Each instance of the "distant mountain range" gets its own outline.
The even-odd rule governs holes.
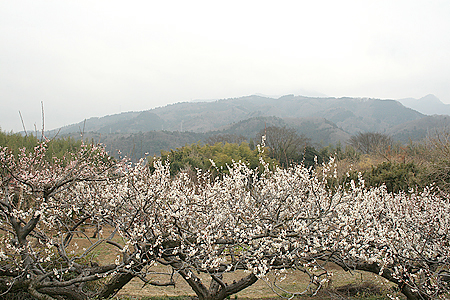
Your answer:
[[[233,123],[256,117],[301,118],[323,118],[334,123],[338,127],[351,134],[363,131],[383,131],[393,126],[409,121],[421,119],[424,115],[412,109],[405,107],[395,100],[388,100],[353,98],[317,98],[289,95],[277,99],[253,95],[239,98],[226,99],[209,102],[183,102],[140,112],[130,112],[107,116],[100,118],[92,118],[80,123],[63,127],[59,133],[63,134],[80,131],[106,133],[132,133],[156,130],[204,132],[220,130]]]
[[[82,131],[85,137],[104,143],[111,152],[118,148],[125,154],[138,157],[147,152],[153,155],[159,155],[160,151],[178,147],[195,142],[204,141],[210,136],[220,134],[230,134],[241,135],[249,139],[255,139],[257,134],[266,126],[283,126],[295,128],[297,132],[306,136],[318,147],[339,142],[344,143],[354,134],[368,131],[387,133],[397,140],[403,142],[410,140],[421,140],[432,130],[450,126],[450,117],[438,116],[428,116],[432,106],[444,113],[447,106],[431,95],[418,99],[402,99],[403,105],[400,101],[363,98],[353,98],[311,97],[288,95],[277,98],[264,96],[252,95],[244,97],[203,102],[184,102],[139,112],[129,112],[97,118],[91,118],[79,123],[59,128],[59,136],[79,136]],[[57,130],[46,133],[49,137],[54,136]],[[414,109],[406,106],[418,108]]]
[[[435,95],[430,94],[419,99],[409,98],[401,99],[397,100],[405,106],[409,107],[422,113],[428,115],[450,115],[450,104],[446,104],[440,101]]]

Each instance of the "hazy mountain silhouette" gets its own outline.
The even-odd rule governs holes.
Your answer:
[[[388,100],[353,98],[324,98],[287,95],[277,99],[253,95],[244,97],[207,102],[188,102],[173,104],[143,112],[132,112],[98,118],[92,118],[78,124],[67,126],[61,129],[61,133],[67,133],[78,131],[84,127],[86,132],[90,131],[131,133],[140,131],[159,130],[205,132],[218,130],[230,124],[254,117],[302,118],[307,117],[324,118],[332,122],[345,131],[352,134],[362,131],[383,131],[393,126],[406,122],[422,118],[424,115],[412,109],[405,107],[395,100]]]
[[[427,116],[418,120],[411,121],[395,126],[385,132],[389,135],[396,141],[407,143],[411,140],[412,141],[419,141],[431,136],[450,130],[450,116],[446,115],[435,115],[431,116]]]
[[[450,115],[450,105],[442,102],[434,95],[430,94],[419,99],[409,98],[401,99],[397,100],[405,106],[427,115]]]

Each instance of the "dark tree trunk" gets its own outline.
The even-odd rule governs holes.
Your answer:
[[[58,299],[62,298],[61,297],[61,296],[65,299],[70,300],[86,300],[90,299],[90,297],[74,286],[68,286],[70,287],[65,287],[45,288],[39,289],[37,292],[41,294],[51,298],[39,298],[30,292],[35,298],[40,299],[55,299],[52,296],[60,296],[60,297],[55,298]]]
[[[123,274],[118,274],[111,278],[109,282],[103,286],[102,290],[98,293],[98,298],[101,299],[109,298],[115,295],[118,291],[135,277],[135,276],[129,273],[121,273]]]
[[[236,282],[235,280],[232,284],[227,284],[222,281],[222,274],[211,275],[211,282],[209,290],[193,272],[189,270],[184,269],[182,270],[178,270],[179,274],[184,278],[191,287],[196,294],[200,300],[222,300],[254,284],[258,279],[253,273],[243,278]]]
[[[417,291],[413,291],[411,287],[403,282],[402,282],[397,279],[393,277],[392,271],[388,270],[389,269],[384,269],[380,275],[381,268],[375,263],[370,263],[360,262],[355,264],[346,264],[341,261],[333,261],[340,266],[345,270],[349,270],[349,265],[353,268],[358,270],[370,272],[374,274],[379,275],[393,283],[396,284],[401,291],[407,298],[409,300],[426,300],[431,298],[426,295]]]

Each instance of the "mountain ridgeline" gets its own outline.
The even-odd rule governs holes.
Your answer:
[[[402,105],[399,101],[362,98],[338,98],[310,97],[287,95],[276,99],[262,96],[253,95],[244,97],[205,102],[184,102],[139,112],[129,112],[97,118],[91,118],[77,124],[70,125],[46,133],[50,138],[58,132],[60,136],[79,136],[83,131],[84,137],[105,144],[108,150],[114,152],[117,148],[130,157],[141,157],[146,153],[153,155],[160,155],[160,151],[172,149],[193,143],[206,141],[209,137],[224,134],[240,135],[249,140],[254,139],[261,130],[269,126],[294,128],[298,133],[307,137],[314,145],[325,146],[338,143],[345,144],[351,135],[361,132],[377,132],[389,134],[395,140],[401,142],[420,140],[426,137],[430,131],[445,128],[450,125],[450,116],[429,116]]]

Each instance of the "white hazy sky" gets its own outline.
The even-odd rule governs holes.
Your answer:
[[[5,131],[21,131],[22,127],[18,111],[22,113],[27,130],[41,127],[41,101],[44,101],[46,130],[81,121],[85,118],[129,111],[144,110],[171,103],[201,99],[215,99],[237,97],[258,93],[270,95],[305,94],[305,90],[337,97],[344,96],[397,99],[410,97],[419,98],[431,93],[446,103],[450,103],[450,1],[387,0],[271,1],[161,1],[134,1],[0,0],[0,127]]]

